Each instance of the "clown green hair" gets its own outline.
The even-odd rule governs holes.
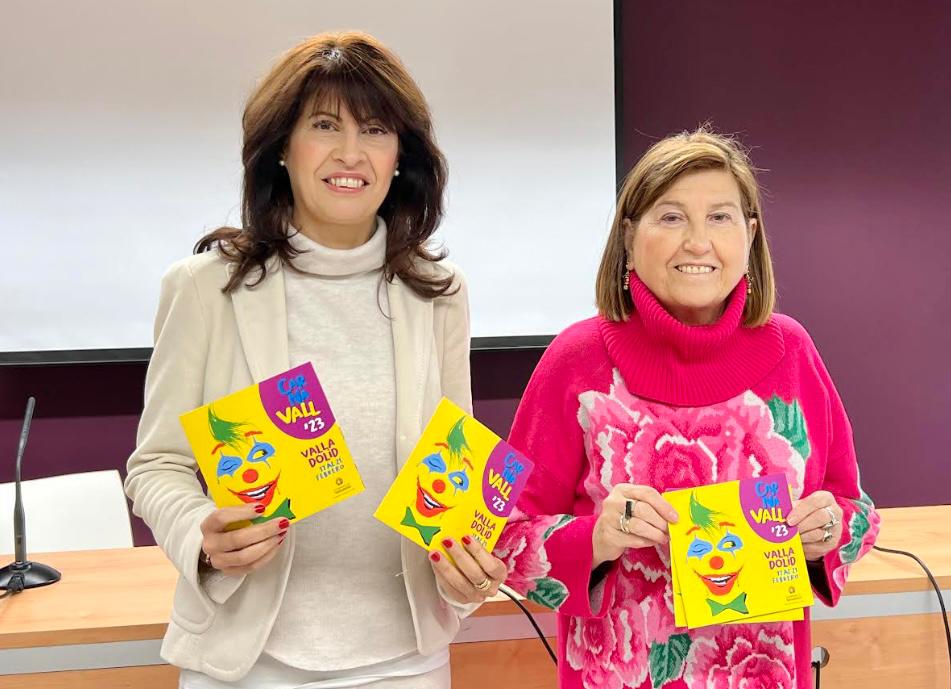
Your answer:
[[[693,523],[705,531],[712,531],[716,529],[716,524],[713,518],[720,513],[704,505],[697,500],[694,492],[691,491],[689,508],[690,518]]]
[[[457,462],[461,460],[464,449],[472,452],[465,437],[463,427],[466,417],[461,417],[453,426],[449,432],[447,438],[447,443],[451,458]]]
[[[246,424],[239,422],[235,422],[226,420],[216,415],[211,406],[209,406],[208,413],[208,420],[210,432],[215,441],[230,446],[235,446],[244,440],[239,430]]]

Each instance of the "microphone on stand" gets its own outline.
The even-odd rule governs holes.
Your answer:
[[[25,528],[25,518],[21,493],[21,466],[35,405],[35,399],[31,396],[28,400],[17,453],[15,480],[14,530],[15,558],[14,562],[0,569],[0,589],[6,589],[13,593],[17,593],[25,589],[48,585],[60,581],[61,573],[53,568],[44,564],[29,561],[26,557]]]

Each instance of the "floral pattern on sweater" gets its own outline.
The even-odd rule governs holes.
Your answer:
[[[774,623],[770,624],[739,624],[705,628],[696,631],[686,664],[684,679],[688,689],[770,689],[795,686],[795,670],[793,636],[790,624]]]
[[[590,391],[580,394],[579,422],[584,431],[586,453],[593,466],[584,484],[593,500],[602,501],[616,483],[625,482],[652,486],[660,492],[780,472],[787,473],[794,499],[802,494],[805,460],[786,438],[776,432],[770,407],[751,391],[720,404],[703,407],[673,407],[640,399],[629,392],[616,369],[609,393]]]
[[[859,485],[850,424],[833,385],[807,334],[793,320],[782,318],[787,357],[767,378],[723,401],[699,406],[664,404],[632,392],[622,371],[601,347],[596,318],[571,326],[546,352],[524,394],[509,441],[535,461],[535,471],[495,549],[510,568],[509,585],[524,595],[559,583],[565,594],[557,610],[559,625],[559,686],[563,689],[690,689],[709,686],[721,689],[804,689],[809,686],[809,621],[713,626],[692,631],[674,626],[669,550],[664,546],[626,550],[616,562],[603,565],[592,578],[592,535],[603,502],[617,483],[648,485],[662,491],[784,472],[796,499],[826,489],[844,510],[844,531],[837,548],[823,557],[824,571],[815,572],[814,589],[822,601],[833,606],[840,597],[850,565],[871,548],[878,530],[878,515]],[[545,536],[555,523],[562,526]]]
[[[520,592],[527,598],[545,607],[556,609],[563,603],[568,594],[566,587],[562,582],[547,576],[551,568],[545,549],[544,544],[555,531],[569,523],[574,518],[569,515],[554,515],[534,522],[534,528],[523,530],[518,537],[506,539],[505,543],[496,546],[492,554],[505,563],[510,574],[506,582],[508,586]],[[526,518],[515,508],[510,518],[517,520]]]
[[[780,472],[788,475],[795,498],[802,493],[805,460],[786,438],[775,431],[771,408],[751,391],[720,404],[700,408],[674,407],[648,402],[629,393],[617,369],[608,393],[590,391],[580,394],[578,420],[584,432],[586,454],[592,466],[583,484],[595,503],[603,501],[617,482],[653,486],[658,492]],[[669,559],[664,550],[656,547],[653,552],[628,551],[621,559],[614,605],[602,619],[570,618],[566,656],[573,668],[581,671],[586,687],[610,687],[639,686],[650,673],[653,687],[681,676],[689,651],[694,674],[710,671],[725,660],[709,649],[702,653],[694,652],[692,635],[675,632]],[[790,668],[786,681],[770,686],[792,687],[793,670],[791,625],[776,624],[776,635],[789,637],[789,644],[770,646],[770,661]],[[712,649],[735,647],[730,639],[713,644]]]

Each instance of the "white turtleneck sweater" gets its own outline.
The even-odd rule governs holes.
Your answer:
[[[305,252],[292,260],[301,273],[288,267],[284,269],[290,366],[311,361],[365,484],[365,492],[292,525],[295,548],[285,593],[263,654],[249,674],[238,683],[226,684],[192,673],[183,673],[183,686],[193,689],[216,687],[305,687],[315,689],[357,686],[389,677],[386,687],[448,687],[448,650],[433,656],[419,656],[409,604],[401,574],[400,536],[371,516],[398,473],[395,440],[396,408],[394,353],[386,290],[381,275],[385,257],[386,225],[381,218],[368,242],[349,251],[326,248],[291,228],[290,245]]]

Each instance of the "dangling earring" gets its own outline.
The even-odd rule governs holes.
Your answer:
[[[751,295],[753,290],[752,289],[752,279],[749,270],[746,271],[747,285],[747,295]]]
[[[626,269],[624,274],[623,281],[623,287],[625,291],[630,290],[630,270]]]
[[[394,177],[398,177],[400,174],[400,170],[397,168],[396,168],[393,174]]]

